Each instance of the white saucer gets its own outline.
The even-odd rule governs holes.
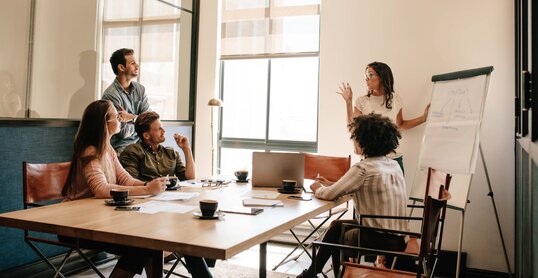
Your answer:
[[[203,216],[201,212],[202,211],[196,211],[192,213],[195,218],[207,220],[208,219],[219,219],[219,218],[224,216],[225,214],[225,213],[220,211],[216,211],[213,216]]]

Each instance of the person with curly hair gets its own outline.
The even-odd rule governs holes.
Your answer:
[[[425,107],[423,115],[415,118],[406,120],[403,115],[403,102],[399,94],[394,91],[394,79],[391,68],[387,64],[380,62],[372,62],[366,66],[365,73],[365,80],[367,88],[367,93],[356,98],[354,102],[352,101],[353,95],[351,87],[348,83],[342,83],[339,89],[336,93],[342,96],[346,104],[347,124],[350,124],[356,116],[373,113],[380,114],[389,118],[392,122],[396,124],[400,130],[407,130],[426,122],[430,105],[429,104]],[[389,154],[389,157],[396,160],[400,165],[403,172],[403,154],[395,152]]]
[[[402,171],[398,163],[387,156],[398,147],[401,135],[397,127],[389,118],[376,114],[356,116],[348,126],[354,143],[354,150],[356,154],[363,155],[364,159],[352,166],[343,177],[333,183],[320,176],[310,187],[317,198],[325,200],[334,200],[342,196],[351,194],[357,215],[356,220],[362,214],[401,216],[406,216],[406,202],[408,198],[406,192],[406,186]],[[358,228],[345,232],[344,244],[348,245],[402,252],[406,246],[405,237],[367,230],[361,230],[359,238]],[[331,256],[336,278],[340,263],[340,258],[338,250],[322,246],[316,259],[309,268],[303,271],[298,277],[316,277],[317,273],[313,273],[315,264],[318,274]],[[404,220],[368,218],[363,220],[363,225],[371,227],[397,230],[408,231],[408,223]],[[339,243],[343,223],[358,223],[354,219],[352,220],[337,220],[333,221],[323,237],[323,242],[332,243]],[[357,254],[345,254],[351,257]]]

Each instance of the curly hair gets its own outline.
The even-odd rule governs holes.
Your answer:
[[[150,110],[139,115],[136,120],[134,124],[134,127],[137,134],[142,141],[144,140],[143,134],[146,132],[150,131],[150,128],[151,124],[160,118],[159,114]]]
[[[384,99],[385,105],[387,109],[392,109],[392,102],[394,90],[394,78],[391,69],[387,64],[380,62],[372,62],[366,66],[365,72],[371,67],[376,73],[379,76],[381,85],[384,91]],[[367,96],[369,97],[373,92],[368,90]]]
[[[387,117],[372,113],[367,115],[362,115],[354,118],[352,122],[348,126],[350,130],[351,136],[350,138],[358,144],[366,157],[384,156],[394,151],[399,145],[399,139],[401,138],[401,134],[396,125]]]

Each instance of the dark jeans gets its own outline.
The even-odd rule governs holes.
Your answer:
[[[200,257],[196,257],[184,255],[183,257],[184,257],[186,263],[186,267],[189,272],[192,276],[194,278],[211,278],[212,276],[208,269],[208,264],[207,264],[205,259]],[[214,262],[213,265],[214,267]]]
[[[399,236],[367,230],[362,230],[358,233],[358,229],[353,229],[346,232],[342,243],[346,245],[358,246],[360,237],[360,245],[361,247],[394,251],[403,251],[407,247],[403,236]],[[340,249],[321,246],[317,254],[315,263],[314,261],[309,269],[309,273],[313,273],[314,266],[315,264],[317,273],[321,272],[329,257],[332,257],[333,271],[337,278],[340,267]],[[329,243],[340,243],[340,239],[343,223],[352,223],[357,224],[357,220],[336,220],[331,223],[322,241]],[[346,257],[354,257],[358,254],[355,252],[343,252]]]
[[[102,242],[80,239],[78,242],[80,248],[103,251],[120,256],[116,265],[117,268],[133,273],[141,274],[145,266],[148,262],[154,251],[140,248]],[[200,257],[184,256],[188,270],[191,274],[193,278],[211,278],[212,276],[208,269],[205,259]],[[58,236],[60,241],[71,243],[76,243],[78,239],[62,236]]]

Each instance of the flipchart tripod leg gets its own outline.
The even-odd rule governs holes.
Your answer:
[[[502,244],[504,255],[505,262],[508,270],[508,276],[511,278],[512,274],[510,265],[504,239],[501,226],[500,224],[498,212],[496,206],[489,176],[482,149],[481,144],[479,144],[479,149],[482,161],[483,161],[484,169],[489,191],[487,195],[491,198],[491,200],[493,207],[496,219],[498,229]]]
[[[454,277],[460,277],[461,260],[462,246],[463,238],[464,224],[465,210],[463,210],[461,211],[460,230],[458,244],[457,259],[456,272],[456,276]]]

